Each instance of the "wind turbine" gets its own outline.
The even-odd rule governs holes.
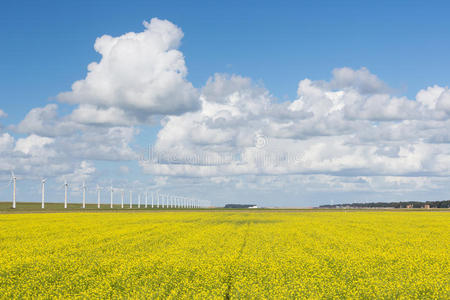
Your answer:
[[[129,191],[130,202],[129,205],[130,203],[130,208],[132,208],[132,190]]]
[[[139,192],[138,197],[138,208],[140,208],[141,204],[141,195]]]
[[[124,189],[122,189],[121,192],[121,207],[123,210],[124,206]]]
[[[154,193],[152,190],[151,195],[151,208],[154,208]]]
[[[14,173],[14,171],[11,171],[11,177],[13,184],[13,195],[12,208],[15,209],[16,207],[16,179],[17,179]]]
[[[68,192],[68,184],[66,178],[65,181],[64,185],[65,189],[65,193],[64,204],[64,208],[67,208],[67,204]]]
[[[86,206],[86,185],[84,180],[83,179],[82,190],[82,208],[84,209]]]
[[[146,191],[145,198],[145,208],[149,207],[148,206],[148,191]]]
[[[45,184],[47,179],[42,179],[41,182],[41,202],[42,200],[41,204],[41,208],[44,209],[45,207]]]
[[[110,207],[112,210],[113,206],[113,193],[114,193],[112,184],[111,183],[110,190]]]
[[[157,208],[161,207],[160,206],[159,191],[156,191],[157,204]]]
[[[101,189],[98,184],[97,185],[96,190],[97,188],[97,204],[99,210],[101,205],[100,195]]]

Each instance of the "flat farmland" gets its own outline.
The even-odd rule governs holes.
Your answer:
[[[186,211],[102,212],[30,213],[0,214],[0,298],[124,298],[221,299],[338,298],[389,298],[448,299],[450,295],[450,213],[442,211],[249,211]]]

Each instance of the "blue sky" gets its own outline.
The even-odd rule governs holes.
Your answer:
[[[5,132],[18,140],[34,133],[12,129],[34,108],[57,102],[59,116],[69,115],[82,102],[58,101],[56,95],[70,90],[73,83],[86,77],[87,65],[102,58],[93,48],[96,38],[106,34],[117,37],[129,32],[143,31],[142,21],[156,18],[169,21],[179,27],[184,34],[178,49],[184,56],[187,73],[185,79],[199,91],[215,73],[235,74],[252,80],[254,86],[264,87],[276,102],[293,102],[298,98],[297,89],[300,81],[307,78],[313,81],[333,81],[332,70],[345,67],[355,70],[366,68],[390,88],[390,97],[406,97],[413,102],[419,90],[436,85],[443,87],[449,86],[450,20],[448,16],[449,4],[445,1],[309,1],[227,1],[221,2],[191,1],[5,1],[0,4],[1,66],[0,70],[1,108],[9,116],[0,120]],[[158,123],[165,115],[159,115],[151,122],[138,122],[130,126],[141,131],[130,142],[131,147],[144,146],[157,140],[157,133],[165,126]],[[424,190],[408,190],[407,194],[399,190],[383,192],[372,189],[371,192],[347,191],[336,198],[353,199],[385,197],[387,193],[396,199],[407,197],[422,199]],[[329,194],[336,194],[336,190],[323,188],[318,192],[311,191],[305,195],[288,198],[279,205],[308,205],[330,200]],[[266,205],[277,205],[278,201],[272,199],[280,192],[275,188],[268,192],[259,190],[240,198],[242,191],[237,190],[229,195],[238,201],[255,200],[265,197]],[[127,165],[138,178],[141,171],[135,162],[120,158],[120,163],[91,160],[97,169],[115,169],[114,164]],[[228,188],[197,182],[199,186],[204,186],[209,195]],[[446,173],[430,171],[424,167],[423,173],[445,178]],[[434,198],[445,197],[438,187]],[[408,177],[421,172],[415,171],[400,174]],[[319,174],[335,176],[333,169]],[[398,175],[384,171],[375,176]],[[177,183],[173,182],[167,189],[177,189]],[[191,193],[205,194],[199,187]],[[361,171],[361,176],[374,175],[370,172]],[[440,133],[447,124],[434,129]],[[268,140],[276,137],[263,132]],[[251,176],[262,176],[266,175],[251,172]],[[155,174],[145,174],[150,181]],[[189,178],[191,174],[182,174],[181,178]],[[227,200],[217,199],[217,204]]]

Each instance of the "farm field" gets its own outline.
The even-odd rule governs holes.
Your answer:
[[[450,295],[450,213],[442,211],[284,211],[182,211],[126,212],[27,214],[0,214],[0,298],[170,298],[175,299],[302,298],[389,298],[448,299]]]

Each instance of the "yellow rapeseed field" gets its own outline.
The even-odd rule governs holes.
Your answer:
[[[338,211],[272,212],[261,211],[243,212],[206,211],[200,212],[91,213],[17,214],[0,214],[0,298],[87,298],[232,299],[279,299],[283,298],[308,299],[325,298],[330,299],[381,298],[450,299],[450,214],[446,212]]]

